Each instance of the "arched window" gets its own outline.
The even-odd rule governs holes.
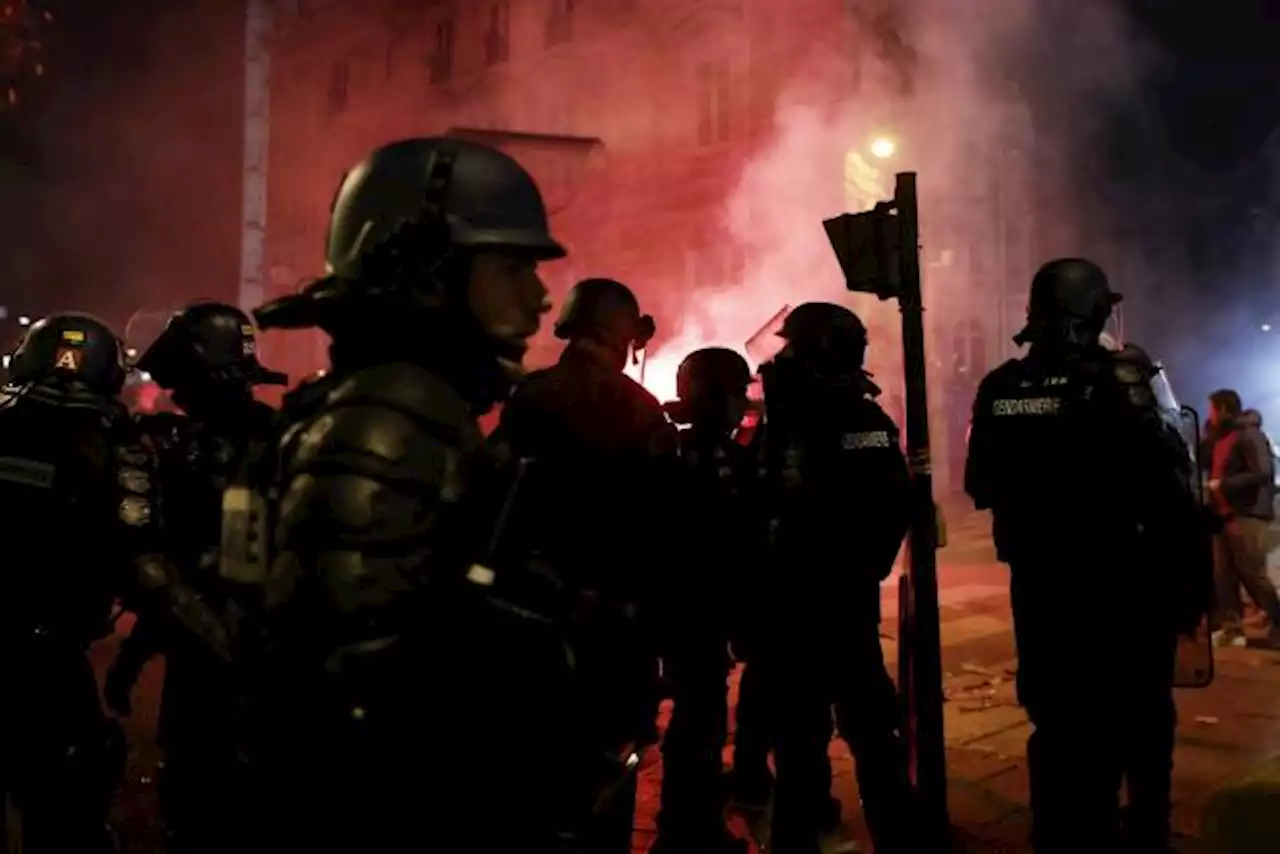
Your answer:
[[[987,368],[987,338],[986,331],[981,321],[975,318],[967,318],[954,323],[951,345],[951,358],[952,370],[955,375],[977,380]]]

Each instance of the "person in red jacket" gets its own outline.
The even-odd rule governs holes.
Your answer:
[[[1213,439],[1211,452],[1209,490],[1214,509],[1224,520],[1224,530],[1216,536],[1215,551],[1218,603],[1213,620],[1215,642],[1221,645],[1244,645],[1246,641],[1242,626],[1241,586],[1270,619],[1269,646],[1280,648],[1280,598],[1267,573],[1270,530],[1275,518],[1275,471],[1269,442],[1261,431],[1258,419],[1245,417],[1239,393],[1223,388],[1210,395],[1209,424]]]

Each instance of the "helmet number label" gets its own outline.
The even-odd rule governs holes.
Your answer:
[[[57,351],[54,369],[70,370],[77,373],[80,369],[81,352],[72,348],[61,348]]]

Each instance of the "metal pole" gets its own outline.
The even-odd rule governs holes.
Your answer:
[[[911,481],[911,521],[908,557],[900,601],[900,687],[908,703],[908,738],[913,760],[914,780],[927,813],[929,854],[939,854],[949,847],[950,826],[947,803],[940,628],[936,555],[937,535],[929,435],[925,345],[919,254],[917,189],[915,173],[897,174],[895,197],[899,235],[899,271],[906,401],[906,429]]]
[[[264,285],[264,262],[267,210],[267,172],[269,155],[270,83],[270,55],[268,45],[272,23],[272,9],[269,0],[247,0],[244,39],[244,85],[241,266],[238,299],[242,308],[249,311],[261,304],[267,295]]]

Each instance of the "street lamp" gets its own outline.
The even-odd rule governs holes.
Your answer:
[[[32,321],[30,317],[24,315],[18,318],[18,324],[23,327],[31,326]]]
[[[870,148],[871,154],[879,159],[887,159],[892,157],[896,152],[896,143],[892,138],[885,136],[875,138],[871,143]]]

